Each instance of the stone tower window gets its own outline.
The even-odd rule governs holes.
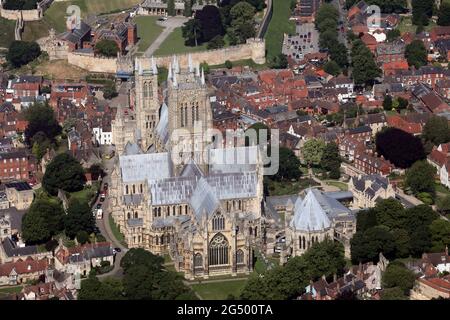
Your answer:
[[[213,218],[212,221],[212,225],[213,231],[217,231],[224,230],[225,228],[225,220],[222,214],[221,213],[217,213]]]
[[[240,249],[239,249],[236,254],[236,262],[237,264],[241,264],[244,263],[244,252]]]

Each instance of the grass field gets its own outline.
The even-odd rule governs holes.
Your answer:
[[[35,41],[40,38],[48,36],[50,28],[51,28],[47,21],[43,20],[39,21],[35,21],[25,22],[24,27],[24,31],[22,34],[22,40],[27,41]]]
[[[134,21],[137,25],[139,41],[138,52],[144,52],[158,36],[164,28],[156,24],[158,17],[154,16],[137,16]]]
[[[130,8],[142,2],[141,0],[69,0],[71,1],[59,2],[54,2],[44,14],[44,20],[58,32],[62,32],[65,30],[66,18],[66,10],[69,5],[76,5],[80,7],[82,19],[88,14],[101,14],[114,12]]]
[[[290,4],[290,0],[278,0],[273,2],[273,15],[269,24],[265,37],[267,54],[267,58],[271,58],[281,53],[284,33],[291,34],[295,32],[295,26],[294,22],[289,20],[289,18],[291,15]]]
[[[11,42],[14,41],[14,37],[15,21],[5,19],[0,17],[0,47],[3,47],[8,48]]]
[[[174,30],[166,39],[156,51],[155,54],[160,56],[172,54],[186,53],[191,52],[202,51],[206,50],[206,43],[195,47],[196,46],[191,47],[184,44],[185,42],[182,36],[182,32],[181,27],[179,27],[174,29]]]
[[[16,293],[20,293],[23,287],[24,286],[15,286],[13,287],[0,287],[0,298],[9,296],[11,294]]]
[[[72,197],[77,199],[82,202],[86,202],[90,204],[90,203],[93,199],[98,191],[100,182],[94,182],[92,186],[86,186],[83,190],[76,192],[71,193],[70,195],[71,199]]]
[[[329,180],[324,182],[327,183],[325,184],[339,188],[342,191],[347,191],[348,189],[348,185],[345,183],[338,181]]]
[[[314,180],[305,178],[298,181],[293,182],[285,181],[281,182],[275,181],[268,179],[266,181],[270,196],[279,196],[283,195],[296,194],[305,189],[314,186],[318,185]]]
[[[235,297],[239,296],[247,281],[248,280],[237,280],[233,281],[229,281],[219,282],[200,284],[196,284],[192,285],[192,289],[205,300],[222,300],[227,299],[228,295],[232,295]]]

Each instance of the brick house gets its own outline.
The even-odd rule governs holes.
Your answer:
[[[359,170],[367,174],[376,174],[380,175],[384,177],[388,175],[392,172],[393,166],[390,162],[382,157],[378,157],[364,153],[357,153],[355,156],[354,166]]]
[[[33,280],[37,280],[45,276],[45,272],[49,265],[48,260],[45,258],[38,260],[36,260],[31,257],[28,257],[24,260],[20,259],[14,262],[8,262],[0,265],[0,285],[16,285],[24,283]]]
[[[4,153],[0,153],[0,180],[27,180],[34,176],[37,169],[36,161],[34,157],[25,149],[16,149],[9,152]]]

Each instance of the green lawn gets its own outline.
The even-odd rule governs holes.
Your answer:
[[[291,15],[290,4],[291,0],[277,0],[273,2],[273,14],[266,33],[265,38],[266,42],[267,58],[271,58],[281,53],[284,33],[291,34],[295,33],[295,23],[289,20]]]
[[[14,37],[15,21],[11,20],[8,20],[0,17],[0,47],[3,47],[8,48],[11,42],[14,41]]]
[[[241,280],[229,281],[210,283],[200,284],[196,284],[192,285],[192,289],[205,300],[225,300],[229,295],[233,295],[235,297],[239,296],[247,281],[248,280]]]
[[[207,46],[206,43],[196,47],[186,46],[184,39],[182,36],[182,32],[181,27],[179,27],[174,29],[174,30],[166,39],[155,52],[154,54],[160,56],[183,53],[202,51],[206,50]]]
[[[114,220],[111,215],[108,215],[108,221],[110,225],[111,230],[114,236],[120,243],[126,247],[126,243],[124,237],[124,236],[120,231],[118,227],[115,223]]]
[[[82,18],[87,16],[87,14],[101,14],[115,12],[126,9],[128,9],[142,2],[141,0],[69,0],[71,1],[58,2],[54,2],[44,14],[44,20],[52,27],[59,32],[65,31],[66,19],[66,10],[69,5],[78,5],[81,10],[81,14]]]
[[[12,287],[0,287],[0,298],[9,296],[11,294],[16,293],[20,293],[23,287],[24,286],[14,286]]]
[[[83,190],[76,192],[71,193],[70,196],[72,198],[76,198],[82,202],[86,202],[90,204],[90,203],[95,196],[99,188],[99,182],[94,182],[92,186],[86,186]]]
[[[328,185],[334,186],[338,188],[342,191],[347,191],[348,189],[348,185],[345,183],[339,181],[329,180],[324,182]]]
[[[50,27],[47,21],[43,20],[39,21],[35,21],[25,22],[24,27],[24,31],[22,34],[22,39],[25,41],[35,41],[39,39],[40,38],[48,36]]]
[[[154,16],[137,16],[134,21],[137,25],[139,41],[138,52],[144,52],[158,36],[164,28],[156,24],[158,17]]]
[[[402,34],[403,33],[406,32],[415,33],[416,29],[416,26],[412,24],[412,18],[410,17],[402,17],[401,20],[400,25],[399,23],[398,28]],[[428,31],[429,31],[437,24],[430,19],[430,22],[428,26],[425,26],[425,30]]]
[[[309,179],[301,179],[298,181],[293,182],[287,181],[280,182],[267,179],[266,181],[270,196],[279,196],[283,195],[296,194],[305,189],[309,187],[315,186],[319,185],[313,180]]]

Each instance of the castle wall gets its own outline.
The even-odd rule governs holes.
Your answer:
[[[10,20],[16,20],[20,18],[20,17],[22,13],[23,21],[36,21],[42,19],[43,15],[43,13],[42,9],[24,10],[9,10],[1,8],[0,9],[0,16],[3,18]]]
[[[68,63],[93,72],[110,73],[117,73],[117,58],[112,58],[96,57],[92,55],[87,55],[73,52],[69,52],[67,56]]]
[[[257,64],[265,64],[265,41],[262,39],[248,39],[246,44],[239,45],[225,48],[191,53],[192,59],[194,63],[198,62],[201,63],[205,62],[211,65],[223,64],[226,60],[235,61],[248,59],[252,59]],[[155,56],[156,65],[168,68],[169,64],[173,60],[173,55],[169,55],[165,56]],[[178,54],[177,57],[181,67],[186,67],[188,64],[188,59],[189,53]],[[143,61],[144,68],[150,67],[145,64],[150,62]],[[148,58],[143,60],[149,60]]]

